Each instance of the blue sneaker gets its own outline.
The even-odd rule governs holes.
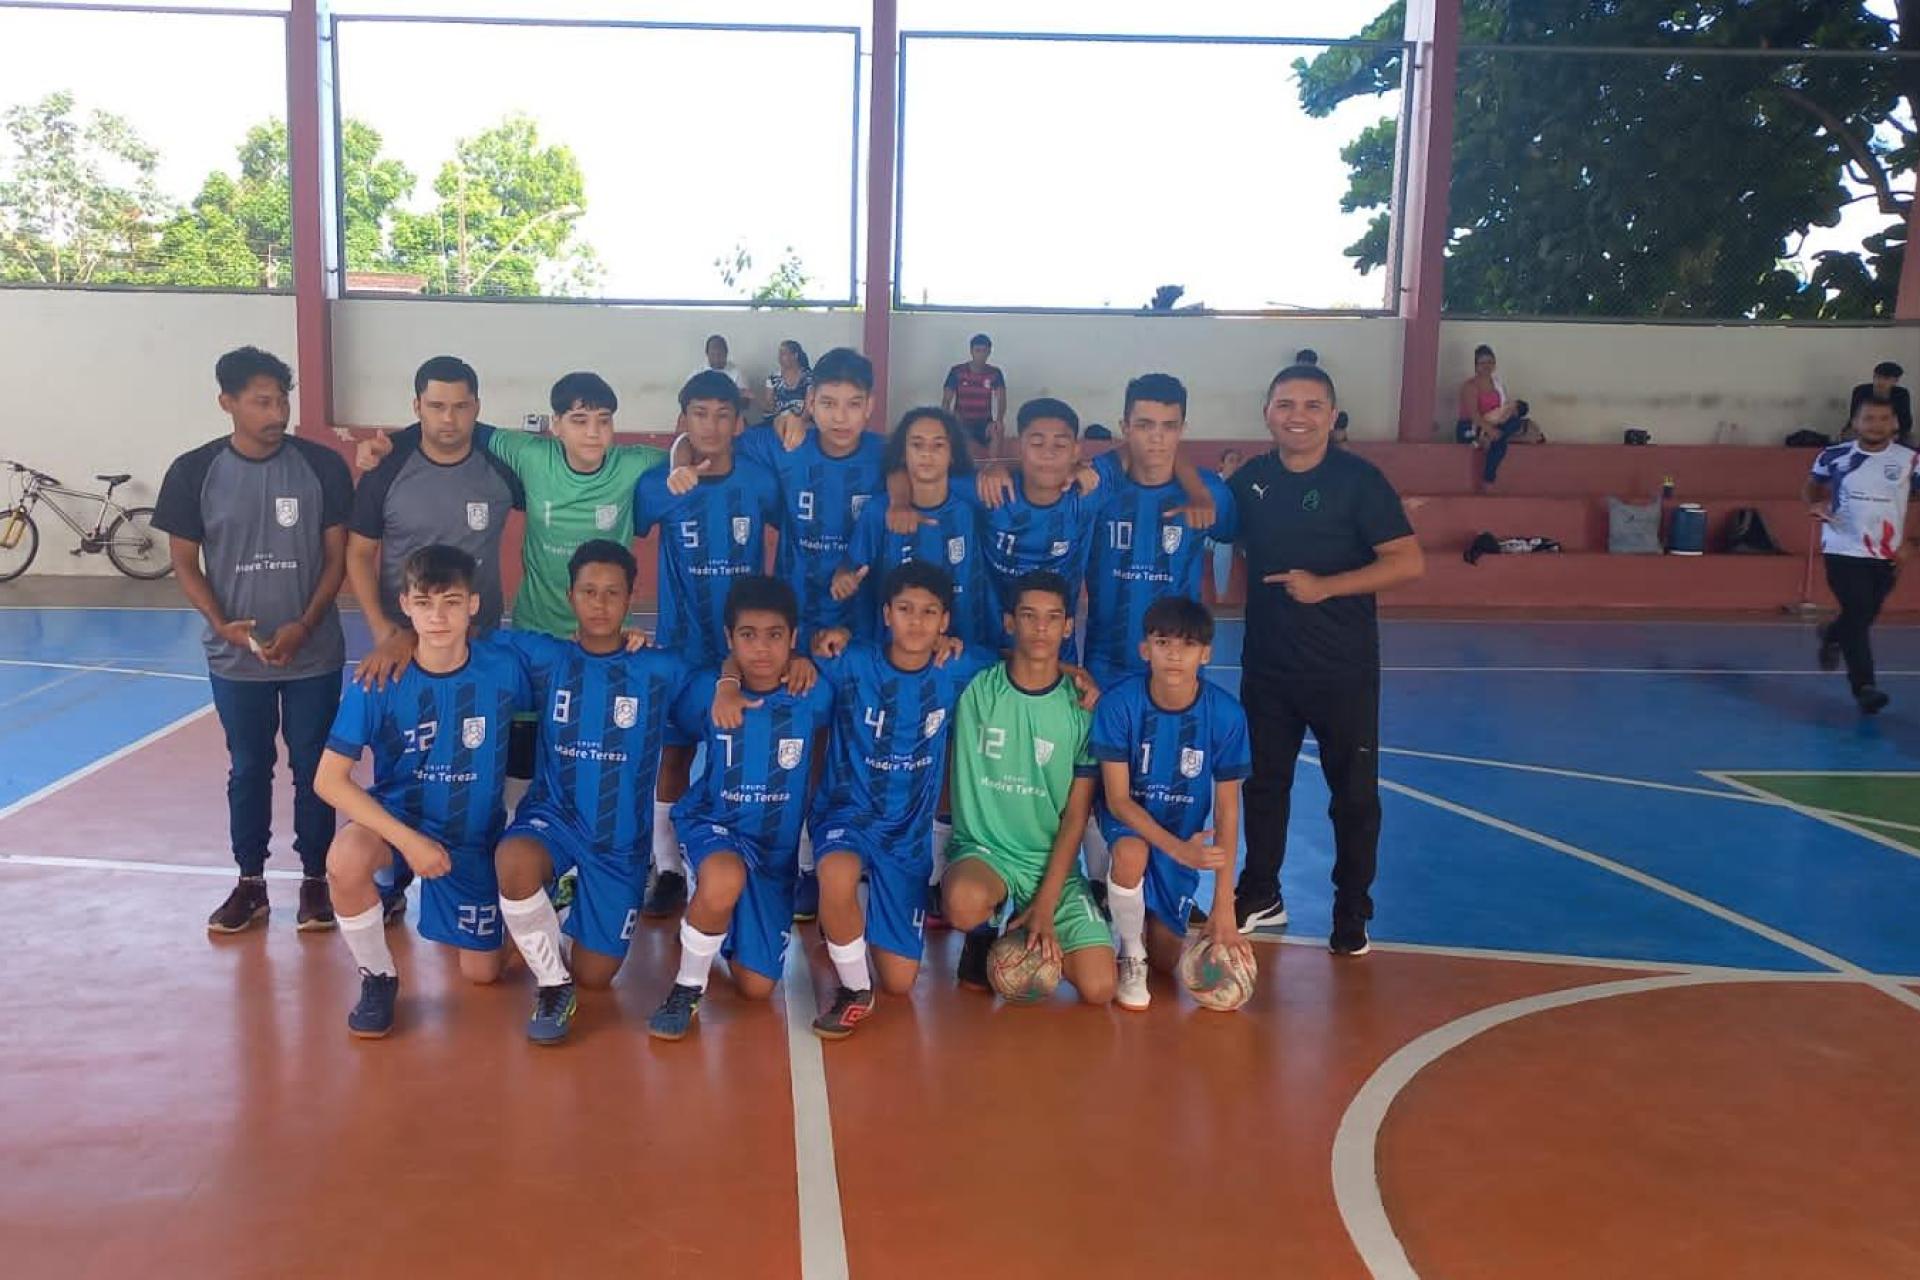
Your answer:
[[[397,975],[377,975],[362,969],[361,974],[361,992],[358,1002],[349,1014],[348,1025],[351,1034],[360,1038],[383,1038],[392,1030],[397,999],[398,981]]]
[[[793,918],[795,923],[808,923],[817,919],[819,906],[819,885],[817,875],[811,872],[803,872],[797,882]]]
[[[684,1038],[691,1029],[704,993],[701,989],[676,983],[648,1022],[648,1033],[654,1038],[669,1041],[677,1041]]]
[[[542,986],[537,989],[535,1006],[527,1026],[527,1035],[535,1044],[550,1045],[559,1044],[567,1037],[572,1020],[577,1010],[577,1001],[573,984],[570,982],[552,986]]]

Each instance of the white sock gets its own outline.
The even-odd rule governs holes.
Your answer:
[[[871,983],[867,960],[867,943],[863,935],[844,945],[827,941],[827,951],[842,985],[856,992],[870,991]]]
[[[655,800],[653,808],[652,858],[656,871],[686,874],[680,845],[671,819],[672,803]]]
[[[1107,879],[1111,864],[1111,855],[1107,840],[1095,821],[1089,819],[1084,830],[1082,843],[1087,877],[1096,881]]]
[[[676,979],[678,985],[694,987],[702,991],[706,989],[712,965],[725,939],[725,934],[712,935],[703,933],[682,919],[679,932],[682,954]]]
[[[947,851],[952,835],[952,824],[936,819],[933,823],[932,848],[932,874],[930,883],[938,884],[943,880],[947,867]]]
[[[540,987],[562,986],[571,980],[562,952],[562,937],[560,921],[546,892],[537,891],[528,898],[515,900],[501,895],[500,906],[508,930]]]
[[[815,870],[814,852],[809,829],[803,825],[798,848],[798,865],[802,874],[807,875],[813,874]]]
[[[1146,908],[1142,884],[1126,888],[1109,878],[1107,882],[1108,896],[1107,904],[1117,937],[1119,955],[1124,958],[1145,958]]]
[[[356,915],[338,915],[337,921],[342,937],[359,968],[369,973],[384,976],[397,976],[397,971],[386,939],[383,906],[377,901],[374,906]]]

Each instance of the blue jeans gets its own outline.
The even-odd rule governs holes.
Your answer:
[[[294,786],[294,847],[307,876],[324,875],[327,852],[335,831],[335,811],[316,796],[312,783],[341,698],[341,673],[333,672],[306,678],[277,681],[237,681],[210,674],[214,704],[226,737],[230,763],[227,791],[232,853],[244,877],[264,874],[271,834],[273,772],[277,759],[276,735],[284,739]]]

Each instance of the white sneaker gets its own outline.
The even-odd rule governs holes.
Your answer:
[[[1145,1011],[1151,1003],[1151,996],[1148,984],[1148,964],[1144,958],[1120,957],[1118,961],[1118,976],[1116,1001],[1122,1008],[1132,1011]]]

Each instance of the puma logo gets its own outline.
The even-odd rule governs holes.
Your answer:
[[[1251,484],[1249,488],[1256,498],[1263,498],[1267,490],[1267,486],[1260,484]]]

